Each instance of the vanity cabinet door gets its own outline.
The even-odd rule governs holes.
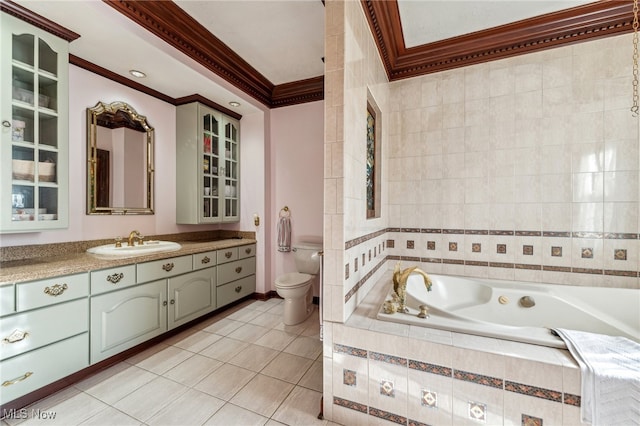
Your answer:
[[[0,232],[30,232],[43,230],[67,228],[68,222],[68,42],[3,12],[0,17],[2,41],[0,68],[0,113],[2,124],[0,151]]]
[[[97,296],[91,298],[91,362],[95,363],[161,334],[167,330],[167,280],[157,281]]]
[[[212,267],[168,279],[169,297],[168,322],[168,328],[171,329],[203,315],[215,309],[216,307],[216,267]]]

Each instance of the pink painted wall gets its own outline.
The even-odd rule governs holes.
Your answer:
[[[276,228],[280,210],[285,206],[289,207],[291,215],[292,235],[292,242],[313,239],[321,241],[323,233],[323,186],[324,164],[324,102],[313,102],[288,107],[278,108],[271,111],[270,151],[271,155],[271,198],[269,215],[273,231],[268,246],[273,252],[270,285],[275,290],[274,280],[277,276],[287,272],[295,272],[295,267],[292,253],[277,252],[277,235]],[[318,296],[318,284],[316,279],[314,294]]]

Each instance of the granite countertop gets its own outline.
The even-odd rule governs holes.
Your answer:
[[[124,257],[119,257],[89,254],[85,252],[45,257],[38,257],[21,260],[15,260],[0,262],[0,284],[15,283],[91,271],[120,266],[176,257],[257,243],[255,239],[241,238],[232,238],[213,241],[179,241],[182,247],[175,251],[155,253],[140,256]]]

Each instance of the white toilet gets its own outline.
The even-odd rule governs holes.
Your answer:
[[[284,299],[284,314],[283,323],[286,325],[294,325],[302,322],[307,319],[314,310],[313,301],[313,282],[314,276],[318,274],[320,269],[320,251],[323,249],[321,244],[306,242],[303,242],[293,245],[294,258],[297,272],[286,273],[276,278],[275,283],[277,294]]]

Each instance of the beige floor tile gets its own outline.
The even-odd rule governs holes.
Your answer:
[[[137,364],[142,361],[152,356],[170,346],[164,342],[161,342],[145,350],[126,359],[125,362],[132,364]]]
[[[283,316],[274,314],[267,312],[259,312],[253,319],[249,321],[249,323],[271,329],[281,323]]]
[[[205,377],[206,377],[216,369],[223,365],[223,362],[202,355],[196,354],[165,373],[162,376],[188,386],[192,387]]]
[[[272,419],[269,419],[265,426],[279,426],[283,425],[288,426],[283,423],[276,421]]]
[[[126,414],[144,422],[188,390],[187,387],[162,377],[157,378],[133,392],[126,397],[112,405]]]
[[[80,390],[74,387],[70,387],[62,390],[32,404],[24,408],[29,419],[33,413],[39,410],[44,411],[48,411],[70,399],[73,398],[82,393]],[[9,418],[5,418],[3,421],[12,426],[18,424],[24,423],[23,415],[22,411],[19,415]]]
[[[228,337],[246,342],[250,342],[251,343],[257,340],[270,330],[267,328],[247,323],[228,335]]]
[[[303,336],[299,336],[291,343],[284,349],[284,352],[289,353],[296,355],[301,356],[315,360],[322,352],[322,343],[319,339],[310,337]]]
[[[77,425],[89,419],[100,412],[110,407],[103,402],[85,393],[80,392],[69,398],[64,400],[57,404],[50,407],[44,408],[45,404],[41,405],[37,403],[32,406],[28,409],[28,413],[31,417],[27,420],[19,424],[22,425]]]
[[[307,371],[298,383],[298,385],[319,392],[323,392],[323,364],[322,359],[318,361],[314,361],[313,364]]]
[[[271,348],[272,349],[280,351],[290,344],[297,336],[296,334],[292,334],[282,331],[273,329],[270,330],[256,341],[255,340],[255,344]]]
[[[267,301],[266,301],[257,300],[252,303],[248,305],[247,304],[247,308],[262,312],[266,312],[270,310],[270,309],[274,307],[274,304]],[[273,299],[268,299],[271,300]]]
[[[269,348],[253,344],[249,344],[248,346],[235,355],[232,359],[228,361],[231,364],[257,372],[261,371],[263,368],[277,356],[279,352]]]
[[[173,425],[177,426],[190,425],[201,425],[223,406],[225,402],[207,394],[194,389],[190,389],[168,405],[146,422],[149,426],[160,425]]]
[[[277,315],[282,317],[284,314],[284,305],[283,303],[279,303],[281,304],[274,305],[266,312]]]
[[[223,362],[227,362],[231,359],[238,353],[249,345],[248,343],[233,339],[227,338],[226,337],[217,341],[215,344],[211,345],[200,352],[200,354]]]
[[[231,314],[226,317],[228,319],[242,322],[247,323],[256,317],[260,313],[248,307],[247,308],[237,311]]]
[[[108,404],[113,404],[137,389],[155,379],[157,375],[134,365],[126,363],[120,363],[77,384],[76,387],[97,398]]]
[[[193,352],[199,352],[222,338],[222,335],[197,330],[196,332],[184,337],[183,339],[177,340],[171,343],[172,345],[180,348],[186,350]]]
[[[227,403],[207,421],[204,425],[227,426],[233,425],[252,426],[263,426],[268,420],[267,418],[253,412],[229,403]]]
[[[227,401],[230,399],[252,379],[256,374],[255,372],[228,364],[224,364],[198,383],[194,388],[220,399]]]
[[[167,346],[166,348],[138,362],[134,365],[156,374],[162,374],[194,355],[192,352],[173,346]]]
[[[83,422],[79,424],[83,426],[111,426],[115,425],[120,426],[141,426],[143,423],[137,420],[110,406]]]
[[[266,417],[270,417],[276,410],[291,391],[295,385],[276,379],[258,374],[237,393],[229,402],[239,406],[253,411]]]
[[[272,416],[273,419],[288,425],[325,425],[326,421],[317,419],[317,417],[321,410],[320,405],[322,394],[312,390],[296,386],[289,396]]]
[[[220,320],[210,325],[203,329],[204,331],[220,335],[225,336],[234,331],[245,323],[239,321],[235,321],[227,318],[221,318]]]
[[[260,372],[262,374],[288,382],[295,384],[302,378],[314,361],[303,357],[281,352]]]

